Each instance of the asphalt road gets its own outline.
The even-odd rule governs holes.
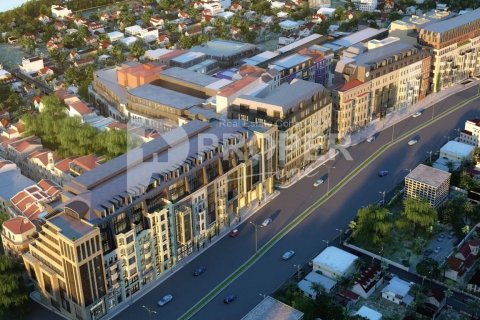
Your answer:
[[[276,290],[296,269],[293,264],[303,264],[324,248],[325,244],[322,240],[332,239],[338,235],[337,228],[344,229],[356,214],[359,207],[381,200],[379,192],[391,189],[404,178],[410,168],[412,169],[427,157],[427,151],[439,149],[447,140],[446,135],[453,137],[455,128],[463,128],[465,119],[480,115],[480,100],[476,100],[459,110],[422,130],[416,134],[421,138],[415,146],[407,146],[408,139],[390,148],[361,172],[342,189],[278,242],[263,256],[193,317],[193,319],[211,320],[240,319],[262,299],[261,294],[269,294]],[[142,305],[153,308],[157,312],[150,320],[177,319],[254,254],[255,248],[255,229],[248,221],[260,223],[269,216],[274,220],[270,225],[258,230],[258,242],[259,248],[277,233],[295,217],[326,193],[327,181],[317,188],[313,188],[313,182],[320,177],[329,179],[331,188],[379,148],[390,141],[393,132],[396,137],[407,131],[420,125],[432,117],[433,108],[429,108],[418,118],[409,118],[395,125],[394,132],[391,127],[380,133],[372,143],[365,142],[348,149],[354,160],[348,161],[341,155],[326,164],[336,167],[330,170],[329,178],[325,166],[320,167],[314,176],[302,179],[291,188],[281,190],[281,195],[277,197],[240,226],[240,235],[234,239],[226,237],[207,249],[191,263],[184,266],[160,285],[134,303],[114,318],[119,320],[148,319],[148,314]],[[443,100],[435,106],[435,114],[438,114],[459,102],[473,96],[478,89],[474,87]],[[157,301],[168,292],[175,297],[172,302],[161,308],[157,306]],[[199,277],[192,277],[193,270],[200,265],[207,265],[207,271]],[[296,250],[296,255],[288,261],[281,260],[282,253],[290,249]],[[234,294],[239,297],[233,304],[225,305],[222,300],[227,294]],[[377,171],[384,168],[390,172],[386,177],[378,178]],[[41,319],[35,316],[31,319]]]

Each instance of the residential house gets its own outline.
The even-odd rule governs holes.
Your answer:
[[[443,290],[439,288],[434,289],[430,289],[426,296],[425,302],[416,308],[416,319],[434,320],[438,318],[439,315],[446,303],[446,296]]]
[[[475,148],[474,146],[460,142],[454,141],[448,141],[444,146],[440,148],[440,152],[438,160],[433,163],[433,167],[447,172],[458,169],[464,161],[471,161]]]
[[[107,36],[110,41],[112,43],[120,40],[124,38],[124,34],[122,32],[116,31],[112,31],[114,32],[107,33]]]
[[[164,19],[157,15],[155,15],[151,17],[149,21],[150,25],[156,27],[163,27],[165,22],[164,23]]]
[[[145,29],[142,29],[138,35],[143,41],[148,43],[151,42],[156,41],[159,35],[158,30],[157,28],[153,27],[149,27]]]
[[[88,25],[88,29],[91,34],[100,34],[105,32],[105,30],[103,24],[96,22],[89,22]]]
[[[54,71],[46,66],[38,71],[38,76],[42,78],[46,78],[51,77],[54,75]]]
[[[44,68],[44,62],[43,57],[35,56],[31,56],[33,57],[26,57],[22,58],[22,63],[19,67],[21,72],[25,74],[32,74],[36,73],[42,69]]]
[[[380,269],[376,264],[372,264],[362,271],[358,278],[356,279],[351,291],[357,294],[362,298],[367,299],[376,289],[379,286],[383,283],[383,278],[382,273]]]
[[[463,281],[463,277],[468,270],[473,266],[477,258],[480,246],[480,242],[476,240],[469,240],[462,244],[462,245],[454,255],[448,258],[447,262],[449,269],[445,273],[445,277],[455,281],[459,282]]]
[[[70,171],[71,175],[76,176],[78,176],[95,168],[101,165],[101,164],[104,160],[103,158],[95,156],[96,155],[87,155],[85,156],[79,157],[74,159],[69,163]]]
[[[88,65],[94,64],[95,62],[95,58],[91,57],[87,57],[82,59],[76,60],[75,59],[74,66],[78,68],[78,67],[82,67]]]
[[[317,296],[318,292],[314,289],[316,285],[320,286],[321,290],[327,293],[331,292],[337,283],[336,281],[321,274],[317,272],[313,271],[303,278],[297,285],[300,291],[306,296],[310,298],[315,300]]]
[[[457,141],[471,145],[475,147],[479,147],[480,145],[480,119],[475,118],[473,119],[467,120],[465,123],[464,129],[460,132],[460,135]]]
[[[67,8],[68,7],[57,5],[52,5],[51,8],[52,17],[56,19],[58,19],[62,20],[67,18],[71,16],[72,15],[72,11]]]
[[[50,23],[51,21],[50,17],[46,16],[48,15],[40,14],[38,17],[38,19],[41,23],[46,24]]]
[[[366,306],[363,306],[353,315],[361,317],[362,319],[375,320],[381,320],[383,319],[383,315],[379,312],[373,309]]]
[[[413,284],[405,281],[395,276],[390,281],[388,285],[382,289],[382,298],[386,299],[394,303],[401,305],[409,305],[413,302],[414,298],[408,294]]]
[[[67,27],[63,22],[59,21],[55,21],[53,25],[53,26],[56,31],[62,31],[67,29]]]
[[[10,211],[11,204],[10,199],[17,193],[25,188],[35,185],[35,182],[21,174],[20,169],[13,162],[0,158],[0,212],[6,213]]]
[[[31,239],[33,235],[36,231],[35,225],[31,221],[24,217],[15,217],[4,222],[3,221],[2,227],[1,238],[5,255],[15,258],[20,259],[22,254],[28,251],[28,247]]]
[[[130,36],[134,36],[139,35],[142,29],[139,25],[134,25],[132,26],[126,27],[124,30],[125,34]]]
[[[328,246],[330,247],[325,248],[321,253],[312,260],[313,266],[313,270],[322,274],[330,278],[335,280],[347,277],[355,270],[355,263],[359,257],[333,246]]]

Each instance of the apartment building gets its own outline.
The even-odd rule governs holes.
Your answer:
[[[34,56],[32,57],[26,57],[22,58],[22,63],[19,67],[20,71],[25,74],[33,74],[38,72],[42,69],[44,68],[44,61],[42,57]]]
[[[459,140],[457,141],[467,144],[471,145],[475,147],[479,147],[480,145],[480,119],[472,119],[467,121],[466,120],[464,129],[460,132]]]
[[[480,9],[476,9],[459,16],[449,19],[429,24],[423,27],[419,33],[419,43],[423,45],[431,47],[433,51],[432,84],[432,91],[436,92],[451,86],[476,74],[480,73]]]
[[[421,164],[420,164],[405,177],[405,198],[422,199],[428,201],[432,207],[437,208],[441,206],[447,198],[450,185],[450,181],[451,173],[446,172]]]
[[[353,0],[353,2],[358,10],[361,11],[368,12],[372,12],[377,8],[378,4],[378,0]]]
[[[348,57],[344,57],[336,65],[336,79],[338,84],[332,91],[334,105],[333,128],[342,137],[367,125],[375,118],[382,117],[391,111],[403,109],[421,100],[426,96],[429,86],[429,77],[431,58],[429,50],[407,43],[400,41],[396,38],[387,38],[380,41],[374,40],[370,50]]]
[[[3,223],[2,226],[1,238],[5,255],[19,259],[21,259],[22,254],[28,251],[29,245],[32,238],[36,231],[35,225],[28,219],[24,217],[15,217],[8,220]]]
[[[316,160],[318,155],[328,150],[328,139],[330,131],[332,110],[332,102],[326,89],[320,84],[298,79],[294,79],[291,83],[285,83],[274,89],[255,96],[242,95],[235,99],[228,112],[229,118],[260,123],[266,123],[278,126],[279,134],[278,156],[279,166],[279,171],[276,178],[281,182],[287,181],[295,175],[299,169]]]
[[[76,178],[64,186],[62,203],[52,208],[24,259],[27,270],[38,288],[44,302],[71,318],[86,319],[98,319],[122,302],[126,302],[145,286],[190,254],[201,249],[209,239],[217,236],[234,222],[242,219],[247,207],[256,203],[274,191],[273,176],[277,169],[276,149],[278,134],[276,127],[245,123],[241,121],[219,122],[193,121],[145,144],[141,147],[103,164],[101,170],[94,169]]]

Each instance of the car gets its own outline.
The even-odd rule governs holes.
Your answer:
[[[383,177],[387,175],[388,175],[389,171],[387,170],[381,170],[378,172],[378,176],[381,177]]]
[[[439,246],[437,246],[434,251],[435,253],[439,253],[441,249],[441,247]]]
[[[444,238],[440,237],[438,237],[437,240],[438,242],[442,242]]]
[[[286,252],[282,255],[282,259],[284,260],[288,260],[294,256],[295,255],[295,251],[294,250],[290,250]]]
[[[415,113],[411,116],[414,118],[418,117],[422,115],[422,111],[419,111]]]
[[[443,239],[445,238],[445,233],[444,235],[443,233],[438,236]]]
[[[424,251],[424,256],[426,257],[430,256],[433,252],[433,250],[429,249],[428,249]]]
[[[233,238],[237,237],[239,234],[239,230],[237,229],[235,229],[233,230],[229,233],[229,235],[232,239]]]
[[[324,180],[323,179],[319,179],[315,181],[313,185],[315,186],[313,187],[317,187],[324,183]]]
[[[418,140],[416,139],[410,139],[412,140],[408,141],[408,145],[411,146],[416,145],[414,144],[418,143]]]
[[[158,305],[161,307],[162,307],[173,300],[173,296],[171,294],[167,294],[158,301]]]
[[[447,237],[449,238],[447,239],[453,239],[454,235],[454,233],[452,232],[450,232]]]
[[[194,276],[198,276],[202,274],[206,271],[206,266],[204,266],[202,265],[195,269],[193,274]]]
[[[268,218],[264,220],[261,225],[263,226],[261,227],[265,227],[269,225],[272,221],[272,219],[270,218]]]
[[[369,143],[370,143],[375,140],[375,136],[371,136],[369,137],[365,140]]]
[[[229,304],[233,302],[237,299],[237,296],[235,295],[229,295],[225,297],[223,301],[224,301],[225,304]]]

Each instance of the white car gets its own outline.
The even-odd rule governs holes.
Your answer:
[[[417,142],[418,144],[418,140],[416,139],[411,139],[408,143],[409,146],[412,146],[416,144]]]
[[[418,117],[422,115],[422,113],[423,112],[419,111],[415,113],[411,116],[414,118]]]
[[[161,307],[165,305],[171,301],[173,300],[173,296],[171,294],[167,294],[158,301],[158,305]]]
[[[369,143],[375,140],[375,136],[372,136],[368,137],[366,141]]]
[[[294,250],[290,250],[286,252],[282,255],[282,259],[284,260],[288,260],[295,255],[295,251]]]
[[[323,179],[319,179],[315,181],[313,185],[315,186],[313,187],[317,187],[321,185],[321,183],[322,185],[324,181]]]
[[[262,227],[265,227],[269,225],[272,221],[272,219],[270,218],[268,218],[264,220],[262,224]]]

